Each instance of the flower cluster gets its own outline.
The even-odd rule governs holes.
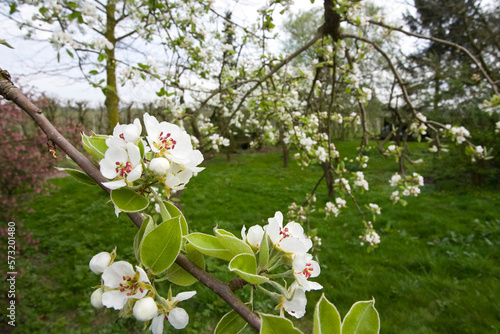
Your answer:
[[[219,151],[219,147],[222,146],[227,147],[231,144],[230,143],[229,139],[223,137],[218,134],[213,134],[208,137],[211,143],[212,147],[215,151]]]
[[[136,118],[132,124],[122,125],[118,124],[115,128],[112,135],[105,140],[107,148],[103,159],[99,161],[101,173],[111,181],[102,184],[110,189],[116,189],[127,186],[132,187],[137,187],[145,184],[149,184],[155,179],[165,185],[168,194],[172,191],[183,189],[191,177],[203,169],[197,166],[204,160],[200,151],[193,149],[190,135],[176,125],[166,122],[160,122],[154,117],[146,113],[144,117],[144,124],[147,132],[146,141],[141,137],[142,127],[140,121]]]
[[[359,188],[368,191],[369,189],[369,185],[367,181],[365,180],[363,172],[355,172],[354,185]]]
[[[259,249],[261,240],[266,236],[272,245],[270,255],[269,266],[265,269],[266,273],[274,277],[293,278],[293,282],[286,287],[272,281],[269,282],[280,292],[279,294],[273,293],[259,286],[260,289],[275,299],[278,304],[277,309],[284,310],[296,318],[300,318],[304,315],[307,302],[305,292],[312,290],[318,290],[323,288],[320,284],[309,280],[309,278],[317,277],[320,273],[320,266],[308,252],[312,248],[313,244],[312,240],[305,234],[302,226],[298,223],[292,221],[284,225],[282,212],[277,211],[273,217],[268,219],[268,224],[263,227],[259,225],[252,226],[247,233],[244,227],[242,231],[242,239],[255,249]],[[291,269],[281,274],[272,274],[273,270],[283,264],[291,265]]]
[[[466,141],[466,138],[470,137],[470,133],[465,127],[461,126],[459,127],[448,124],[445,128],[445,134],[451,137],[454,142],[455,140],[457,144],[461,144]]]
[[[346,207],[346,201],[342,198],[336,198],[335,202],[337,202],[335,204],[331,202],[327,202],[325,208],[326,215],[325,219],[329,217],[332,213],[336,218],[339,215],[340,211],[341,208]]]
[[[89,265],[92,272],[101,276],[101,284],[92,294],[90,299],[91,305],[97,309],[104,307],[122,311],[119,314],[124,317],[132,315],[139,321],[146,322],[151,321],[150,328],[154,334],[163,334],[164,318],[176,329],[182,329],[186,327],[189,321],[188,313],[183,309],[176,306],[179,302],[190,298],[196,294],[196,291],[183,292],[174,297],[170,290],[167,300],[157,294],[145,270],[139,266],[134,267],[129,262],[123,261],[114,262],[117,253],[114,250],[112,253],[102,252],[96,255],[90,260]]]
[[[372,222],[368,221],[370,222],[365,223],[365,234],[358,237],[362,240],[360,244],[363,246],[365,242],[369,244],[368,252],[369,251],[370,251],[377,247],[381,240],[379,235],[378,234],[374,229]]]
[[[398,190],[394,191],[389,198],[395,203],[400,202],[404,205],[406,205],[406,202],[401,200],[401,194],[404,196],[412,196],[416,197],[421,193],[420,187],[424,186],[424,178],[417,173],[413,173],[412,176],[404,178],[400,175],[396,173],[390,178],[389,182],[392,187],[396,187],[398,186],[401,188],[402,192]]]
[[[417,119],[411,124],[410,125],[410,130],[415,133],[417,133],[421,135],[426,135],[427,131],[427,127],[425,124],[426,121],[427,123],[427,118],[421,113],[417,113],[416,117]]]

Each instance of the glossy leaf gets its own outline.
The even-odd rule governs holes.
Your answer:
[[[56,167],[57,170],[66,172],[76,180],[81,183],[92,186],[96,186],[97,184],[89,175],[79,170],[74,169],[70,168],[62,168]]]
[[[144,210],[149,204],[149,201],[143,196],[128,188],[120,188],[111,190],[111,199],[114,204],[119,209],[124,212],[136,212]]]
[[[144,237],[148,234],[157,226],[151,216],[147,215],[146,216],[142,223],[140,228],[136,234],[134,238],[134,250],[136,258],[139,262],[141,261],[140,252],[142,245]]]
[[[261,269],[267,268],[268,263],[269,259],[269,246],[267,233],[264,233],[263,236],[260,246],[259,253],[258,252],[259,257],[258,262],[259,268],[263,268]]]
[[[238,334],[246,327],[247,323],[238,313],[233,310],[224,315],[220,320],[215,329],[214,334]]]
[[[231,252],[225,248],[223,244],[214,236],[209,235],[202,233],[192,233],[184,237],[191,244],[199,251],[203,254],[214,257],[229,261],[234,257]]]
[[[313,326],[313,334],[341,334],[341,318],[335,306],[325,298],[324,293],[316,305],[314,313]]]
[[[299,334],[303,332],[293,326],[293,323],[289,319],[282,317],[266,314],[260,314],[262,321],[261,327],[260,334]]]
[[[188,225],[186,220],[182,212],[171,202],[167,201],[163,201],[166,209],[171,218],[180,216],[181,218],[180,219],[182,234],[184,236],[188,234]]]
[[[229,270],[234,272],[246,281],[251,284],[261,284],[269,281],[268,277],[258,275],[256,271],[257,270],[256,257],[252,254],[241,254],[234,257],[229,264]]]
[[[108,148],[106,144],[106,140],[111,136],[100,135],[96,135],[88,136],[82,133],[82,142],[85,149],[92,157],[98,161],[102,160]]]
[[[154,274],[158,274],[169,268],[174,262],[180,252],[182,239],[181,233],[180,218],[176,217],[162,223],[155,228],[148,234],[144,238],[141,248],[141,261],[145,266],[149,267]]]
[[[182,286],[188,286],[194,284],[198,280],[174,262],[167,270],[167,277],[169,281],[177,285]],[[195,247],[190,244],[187,244],[185,256],[190,260],[203,269],[205,268],[205,263],[204,259],[203,254],[198,251]]]
[[[375,301],[374,300],[370,301],[360,301],[354,304],[344,319],[342,325],[342,334],[375,334],[379,333],[380,327],[380,320],[379,315],[377,311],[374,306]]]
[[[241,254],[248,254],[255,255],[252,249],[247,243],[233,235],[233,234],[225,230],[216,228],[214,231],[215,235],[219,241],[223,244],[225,248],[229,250],[232,254],[234,256]]]

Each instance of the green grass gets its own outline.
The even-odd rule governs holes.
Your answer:
[[[500,304],[496,301],[500,293],[500,225],[499,190],[463,187],[458,191],[432,185],[425,186],[419,198],[410,198],[408,207],[394,206],[387,200],[392,190],[386,181],[397,169],[396,165],[372,150],[368,153],[373,170],[365,173],[371,191],[359,197],[360,204],[377,203],[382,206],[382,213],[374,223],[382,238],[381,247],[369,254],[359,244],[359,235],[363,230],[360,216],[355,212],[353,203],[348,203],[349,210],[337,218],[324,219],[324,214],[316,210],[311,217],[311,228],[317,228],[323,243],[318,255],[323,270],[317,281],[325,287],[322,291],[308,293],[308,312],[303,320],[295,322],[302,328],[310,327],[314,305],[323,291],[344,316],[355,301],[375,298],[382,323],[381,333],[500,333]],[[29,247],[19,257],[19,265],[25,270],[18,282],[18,325],[14,333],[119,333],[140,332],[140,326],[133,319],[116,321],[118,312],[94,311],[88,302],[93,286],[98,285],[98,277],[88,270],[88,261],[96,253],[118,246],[118,259],[133,261],[132,241],[136,228],[124,215],[117,219],[105,193],[99,189],[83,186],[68,178],[51,181],[58,187],[48,196],[39,196],[30,204],[36,213],[25,213],[17,219],[40,240],[39,251]],[[282,168],[280,153],[247,153],[232,157],[230,163],[221,155],[204,164],[207,169],[191,180],[181,197],[182,210],[190,224],[190,230],[210,233],[215,225],[239,235],[242,225],[265,224],[275,211],[286,213],[291,202],[303,203],[305,193],[311,191],[321,174],[320,167],[302,169],[291,162],[289,168]],[[207,289],[197,284],[198,295],[191,300],[183,303],[193,319],[187,329],[179,332],[198,333],[206,332],[216,324],[216,318],[228,311],[227,306]],[[222,261],[208,259],[208,272],[227,280],[231,278]],[[256,307],[270,313],[275,305],[260,296],[256,296]],[[322,184],[318,190],[317,210],[326,204],[326,188]],[[337,145],[342,153],[356,150],[357,142],[344,142]],[[414,144],[413,153],[417,157],[423,153],[418,144]],[[432,172],[432,165],[428,163],[419,167],[428,173]],[[244,298],[248,297],[249,287],[237,292]]]

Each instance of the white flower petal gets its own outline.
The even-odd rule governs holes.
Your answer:
[[[99,162],[100,166],[100,171],[103,176],[109,179],[114,179],[118,174],[116,170],[116,166],[115,162],[112,161],[107,159],[103,159]]]
[[[182,329],[186,327],[189,321],[189,316],[185,310],[181,308],[177,307],[176,307],[170,311],[167,317],[169,322],[174,328],[178,329]]]
[[[111,254],[107,252],[101,252],[93,257],[90,261],[89,264],[89,269],[96,274],[102,274],[104,271],[109,265],[111,261]]]
[[[259,225],[254,225],[249,229],[248,234],[246,240],[250,245],[257,248],[260,247],[260,244],[263,238],[264,232],[263,228]]]
[[[114,190],[112,189],[117,189],[123,187],[127,185],[125,181],[126,180],[121,179],[121,180],[106,182],[102,182],[102,186],[103,185],[109,189]]]
[[[99,288],[92,293],[90,300],[91,300],[91,304],[94,308],[99,309],[100,309],[104,307],[102,300],[103,291],[102,288]]]
[[[299,253],[303,253],[307,252],[306,247],[305,247],[303,242],[297,238],[292,237],[288,237],[279,242],[279,248],[283,251],[287,253],[295,254]]]
[[[159,314],[159,315],[153,318],[150,328],[153,334],[163,334],[164,320],[165,317],[164,314]]]
[[[128,298],[127,298],[126,294],[123,293],[118,290],[110,290],[112,291],[107,291],[103,293],[102,298],[102,304],[108,308],[113,308],[116,310],[121,310],[126,303]]]
[[[103,281],[104,281],[104,285],[110,288],[118,288],[123,281],[123,276],[127,276],[132,277],[136,274],[131,264],[125,261],[117,261],[112,264],[104,270],[102,277]]]
[[[140,164],[140,163],[142,159],[139,147],[134,144],[130,143],[127,143],[127,147],[128,157],[133,167],[135,167]]]
[[[140,164],[138,165],[128,173],[126,178],[127,180],[127,182],[133,182],[137,180],[141,177],[142,173],[142,165]]]
[[[133,314],[135,318],[139,321],[143,321],[144,322],[150,320],[155,316],[156,316],[158,312],[158,308],[155,301],[151,297],[147,297],[145,298],[139,299],[135,304],[133,308]]]
[[[182,292],[176,295],[173,299],[173,301],[177,301],[178,302],[186,300],[196,295],[196,291],[189,291],[185,292]]]

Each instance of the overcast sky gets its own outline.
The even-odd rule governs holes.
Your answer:
[[[61,63],[57,67],[56,51],[47,40],[34,41],[24,39],[15,23],[4,15],[0,15],[0,38],[8,41],[15,49],[10,49],[0,45],[0,68],[8,70],[20,86],[34,87],[37,91],[46,93],[51,96],[63,101],[70,100],[90,100],[99,103],[103,103],[104,97],[100,90],[92,87],[83,79],[75,80],[75,78],[82,78],[79,70],[70,70],[70,66],[75,63]],[[252,23],[256,17],[256,10],[260,8],[265,4],[266,0],[215,0],[215,7],[221,14],[230,9],[233,13],[233,21],[242,23],[243,25]],[[131,99],[147,101],[156,97],[154,93],[156,87],[131,87],[126,86],[120,89],[123,102]],[[374,0],[380,6],[390,5],[385,10],[389,12],[391,16],[399,16],[410,7],[405,4],[405,0]],[[314,5],[311,5],[310,0],[296,0],[292,8],[294,12],[316,6],[322,6],[323,0],[316,0]],[[283,16],[278,14],[274,16],[278,32]],[[0,12],[6,14],[7,10],[5,6],[0,5]],[[69,59],[66,55],[60,59]],[[58,68],[57,72],[53,68]]]

